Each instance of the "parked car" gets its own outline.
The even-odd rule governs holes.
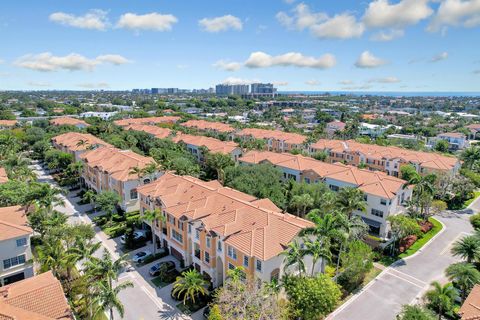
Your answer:
[[[136,241],[147,238],[146,237],[145,232],[141,231],[134,231],[133,234],[133,240]],[[120,237],[120,242],[123,244],[127,243],[126,242],[126,236],[125,234]]]
[[[158,276],[160,273],[161,268],[166,268],[165,271],[166,272],[171,272],[175,270],[176,268],[175,263],[172,261],[163,261],[165,262],[160,262],[155,264],[150,268],[149,272],[151,276]]]
[[[132,259],[134,262],[141,263],[147,258],[151,256],[153,254],[148,250],[145,250],[138,252],[134,255]]]
[[[210,307],[209,305],[205,307],[203,311],[203,315],[204,319],[208,319],[210,315]]]

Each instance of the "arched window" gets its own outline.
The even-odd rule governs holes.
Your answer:
[[[143,183],[146,184],[150,183],[152,181],[148,178],[147,178],[145,179],[144,179]]]
[[[279,279],[280,269],[278,268],[274,269],[271,273],[270,277],[270,281],[275,281],[273,280],[278,281]]]
[[[130,199],[134,200],[138,199],[138,193],[136,189],[132,189],[130,192]]]

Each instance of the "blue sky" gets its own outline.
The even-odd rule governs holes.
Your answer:
[[[259,0],[147,1],[140,0],[132,1],[105,0],[91,1],[18,1],[0,2],[0,90],[17,89],[121,89],[160,87],[206,88],[222,82],[239,83],[255,81],[274,82],[283,90],[412,91],[480,91],[480,0],[409,0],[327,1]]]

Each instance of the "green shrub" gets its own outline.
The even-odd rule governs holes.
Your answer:
[[[126,231],[126,225],[123,223],[119,223],[121,224],[118,224],[111,226],[105,228],[104,231],[110,238],[114,238],[123,235]]]
[[[470,222],[474,229],[476,230],[480,229],[480,213],[478,213],[470,217]]]

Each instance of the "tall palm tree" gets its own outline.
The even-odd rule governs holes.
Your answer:
[[[319,237],[313,240],[306,238],[304,240],[305,249],[304,250],[304,255],[308,255],[312,256],[312,265],[311,276],[315,275],[314,274],[315,268],[316,263],[321,259],[322,263],[321,264],[321,273],[325,273],[325,262],[331,260],[330,243],[329,239],[325,237]]]
[[[195,303],[195,297],[199,295],[206,295],[206,286],[209,284],[197,270],[193,269],[193,270],[184,271],[181,276],[177,277],[177,278],[173,286],[172,294],[178,297],[183,296],[183,303],[186,304],[187,299],[190,298]]]
[[[305,193],[306,194],[299,195],[295,195],[292,197],[290,205],[295,208],[297,209],[297,215],[300,217],[304,217],[306,213],[307,208],[312,207],[314,204],[314,200],[309,194]]]
[[[77,255],[79,261],[83,260],[85,261],[91,258],[98,249],[102,246],[102,242],[92,243],[88,241],[78,241],[76,247],[71,249],[71,251]]]
[[[340,208],[340,211],[348,216],[349,219],[351,219],[353,212],[357,210],[364,212],[366,209],[366,202],[364,198],[364,193],[359,189],[351,187],[345,187],[340,190],[338,194],[337,200],[337,204]]]
[[[153,246],[153,253],[155,256],[157,247],[156,242],[156,235],[155,231],[156,231],[155,225],[155,221],[157,220],[161,220],[161,222],[165,222],[165,218],[162,214],[162,213],[159,209],[156,209],[152,210],[148,210],[143,213],[143,218],[151,223],[152,242]]]
[[[84,201],[90,203],[95,213],[96,206],[95,204],[96,194],[93,190],[89,189],[83,194],[82,199]]]
[[[452,284],[448,283],[443,286],[438,282],[436,281],[432,283],[433,289],[427,292],[425,296],[426,299],[430,308],[435,311],[438,315],[438,319],[441,320],[444,313],[452,309],[454,304],[454,300],[456,299],[458,295]]]
[[[451,251],[454,256],[458,256],[465,260],[469,263],[476,261],[480,258],[480,240],[478,237],[471,235],[473,236],[467,236],[455,242],[452,247]]]
[[[119,274],[123,268],[127,264],[126,260],[128,256],[127,254],[120,256],[117,260],[113,261],[111,256],[109,252],[105,249],[103,253],[102,258],[91,257],[85,264],[85,270],[90,274],[98,281],[104,281],[108,283],[112,287],[113,281],[118,279]]]
[[[302,276],[305,271],[305,265],[304,258],[305,252],[300,245],[296,239],[288,244],[288,248],[281,254],[285,256],[285,261],[284,270],[286,270],[291,266],[296,264],[298,269],[299,275]]]
[[[450,281],[451,281],[459,287],[461,293],[461,297],[462,301],[464,301],[469,292],[475,284],[480,283],[480,271],[477,270],[474,265],[467,263],[462,262],[453,264],[448,267],[445,272]]]
[[[114,315],[113,310],[116,309],[122,319],[124,315],[124,306],[118,297],[118,295],[121,291],[134,286],[131,281],[127,281],[117,285],[115,287],[111,286],[108,282],[101,281],[96,284],[96,295],[94,299],[92,304],[98,306],[93,316],[97,316],[101,312],[109,311],[109,319],[112,320],[114,319]]]
[[[432,174],[426,176],[420,177],[418,181],[413,190],[413,200],[416,206],[420,208],[420,216],[426,221],[428,217],[429,212],[429,208],[432,200],[435,193],[435,184],[436,176]]]
[[[480,160],[480,148],[478,147],[471,147],[464,150],[460,157],[464,162],[465,167],[466,167],[471,170],[476,162]]]
[[[138,176],[138,179],[140,179],[142,178],[144,174],[144,170],[141,168],[137,166],[136,166],[132,168],[131,168],[129,172],[129,175],[134,175]]]
[[[155,178],[155,174],[160,170],[161,170],[161,166],[157,163],[156,162],[152,162],[148,164],[147,164],[143,170],[143,174],[148,176],[150,180],[150,182],[153,182]]]
[[[45,185],[40,192],[40,193],[37,198],[36,202],[42,207],[48,209],[46,210],[52,211],[54,206],[64,206],[65,204],[63,199],[59,196],[63,194],[63,190],[55,187],[51,187],[50,185]]]

